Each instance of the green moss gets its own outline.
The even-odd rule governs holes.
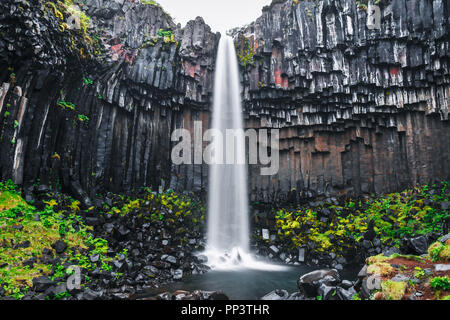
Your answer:
[[[133,199],[129,199],[121,208],[113,207],[106,213],[111,215],[115,214],[126,215],[135,212],[143,212],[144,214],[142,218],[150,220],[154,222],[166,220],[170,222],[175,222],[175,220],[182,219],[186,225],[192,224],[196,224],[204,219],[204,215],[205,209],[202,204],[184,195],[177,194],[173,190],[169,190],[163,193],[158,194],[153,192],[149,189],[146,189],[146,194],[143,198]]]
[[[172,32],[171,30],[167,30],[159,29],[157,33],[158,36],[163,38],[164,43],[175,43],[175,36]]]
[[[150,5],[160,7],[160,4],[153,0],[141,0],[141,3],[146,5]]]
[[[405,282],[396,282],[388,280],[386,281],[382,281],[381,285],[382,291],[381,291],[385,299],[390,300],[401,300],[405,294],[406,289],[407,287],[407,283]]]
[[[390,257],[387,257],[382,254],[376,256],[372,256],[366,259],[366,264],[370,265],[376,263],[382,263],[387,261],[391,259]]]
[[[438,242],[433,243],[428,249],[428,255],[433,262],[446,262],[450,261],[450,245],[446,244],[444,244],[438,241]]]
[[[448,276],[445,276],[441,277],[436,277],[431,280],[430,283],[431,288],[435,289],[436,290],[443,290],[445,291],[450,290],[450,279]]]
[[[449,201],[448,182],[442,182],[440,187],[426,185],[396,193],[388,194],[370,199],[348,199],[339,205],[325,204],[313,209],[306,207],[291,209],[280,209],[275,213],[277,227],[282,240],[290,239],[292,243],[292,249],[306,245],[311,242],[315,243],[317,252],[334,252],[343,256],[347,252],[356,250],[361,244],[364,233],[369,230],[369,224],[372,224],[377,237],[381,240],[382,245],[400,247],[402,238],[432,233],[442,233],[445,221],[450,218],[450,213],[441,208],[440,203]],[[330,212],[326,221],[320,213],[324,208]],[[411,259],[421,259],[418,257],[411,257]],[[431,188],[435,192],[430,192]]]
[[[78,114],[78,121],[85,123],[87,126],[89,122],[89,117],[88,117],[84,115],[80,114],[79,116]]]
[[[14,192],[8,191],[0,191],[0,212],[3,211],[16,207],[20,205],[26,205],[25,201],[22,199],[20,195]]]
[[[395,270],[389,263],[383,262],[375,262],[367,267],[367,274],[375,275],[380,276],[388,276],[392,275],[395,271]]]
[[[254,57],[256,53],[256,49],[251,46],[249,39],[248,39],[244,37],[243,44],[242,48],[240,50],[237,54],[239,62],[239,63],[245,67],[249,66],[253,66],[255,65],[255,61]]]
[[[73,0],[67,0],[51,1],[41,0],[47,13],[55,17],[59,32],[68,38],[70,37],[70,49],[74,52],[78,54],[81,58],[85,59],[89,56],[98,56],[101,50],[98,35],[92,33],[90,29],[91,25],[91,18],[78,8]],[[68,20],[74,17],[79,24],[76,29],[67,24]]]
[[[412,255],[407,255],[399,254],[395,253],[389,257],[389,260],[397,258],[402,258],[408,260],[413,260],[418,262],[422,262],[424,259],[423,257]]]
[[[76,110],[75,109],[75,105],[73,103],[69,102],[67,102],[63,99],[59,101],[58,100],[57,105],[60,107],[64,109]]]
[[[47,206],[40,212],[34,207],[27,204],[21,197],[15,186],[10,182],[0,184],[0,260],[2,264],[0,271],[0,280],[6,295],[20,299],[31,286],[33,278],[48,274],[53,278],[63,275],[66,270],[61,266],[66,263],[93,270],[95,266],[91,264],[88,258],[92,253],[101,253],[100,262],[106,264],[110,263],[112,259],[105,256],[108,246],[106,241],[98,238],[94,239],[90,233],[92,227],[84,225],[83,221],[72,209],[70,203],[59,203],[52,199],[44,202]],[[56,258],[55,250],[51,249],[53,244],[59,240],[64,241],[68,247],[65,254],[59,256],[61,262],[55,266],[43,260],[42,253],[44,249],[49,249]],[[22,264],[32,258],[34,259],[34,263],[29,265]],[[36,215],[40,217],[39,221],[34,220]]]

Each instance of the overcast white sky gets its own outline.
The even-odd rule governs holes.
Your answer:
[[[232,28],[241,26],[249,23],[255,20],[261,15],[263,6],[271,4],[271,0],[156,0],[174,19],[176,23],[181,23],[184,28],[187,21],[192,20],[199,16],[203,17],[206,23],[211,27],[213,32],[223,32]]]

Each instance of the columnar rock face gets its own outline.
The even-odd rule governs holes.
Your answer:
[[[234,31],[243,73],[243,92],[247,117],[247,126],[253,128],[279,128],[281,137],[280,148],[280,170],[278,176],[260,177],[258,168],[251,169],[251,190],[254,198],[269,200],[287,196],[376,193],[397,190],[403,187],[449,177],[450,141],[449,113],[450,93],[449,61],[450,1],[419,1],[397,0],[380,1],[377,7],[363,5],[358,7],[354,0],[320,1],[274,1],[270,7],[264,8],[262,16],[249,26]],[[374,25],[371,13],[380,8],[380,26]]]
[[[146,186],[156,189],[160,186],[199,191],[206,185],[207,166],[188,166],[172,167],[170,157],[172,148],[171,133],[176,128],[193,129],[193,121],[198,120],[208,122],[214,63],[219,34],[213,34],[201,17],[189,22],[184,29],[175,25],[170,17],[158,6],[129,1],[89,0],[79,7],[91,18],[91,26],[84,36],[82,30],[69,29],[70,11],[55,0],[55,6],[37,0],[33,1],[5,0],[0,5],[0,84],[1,153],[0,158],[1,179],[11,178],[30,192],[39,185],[59,187],[74,194],[89,204],[96,193],[107,191],[121,192]]]
[[[209,125],[215,57],[220,34],[214,34],[200,17],[180,28],[160,6],[125,0],[85,0],[80,10],[60,4],[68,1],[2,0],[0,6],[0,179],[11,178],[28,192],[43,190],[49,185],[69,191],[89,205],[96,194],[106,191],[122,192],[146,186],[156,189],[162,186],[181,190],[204,191],[207,186],[207,165],[173,165],[171,161],[171,132],[180,127],[195,133],[194,121],[201,121],[205,130]],[[448,117],[449,91],[449,57],[450,1],[411,1],[401,0],[381,1],[381,29],[367,29],[367,11],[357,8],[354,0],[322,1],[273,1],[256,22],[234,33],[241,63],[244,102],[248,128],[281,128],[280,171],[275,176],[261,177],[257,166],[250,167],[250,187],[252,199],[268,201],[293,196],[382,192],[437,179],[449,179],[450,135]],[[74,17],[81,17],[81,28],[71,26]],[[90,26],[85,29],[85,15],[90,16]]]

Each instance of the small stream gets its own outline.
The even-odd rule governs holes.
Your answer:
[[[268,293],[276,289],[286,289],[290,294],[297,291],[297,281],[300,276],[321,268],[315,267],[303,266],[289,266],[283,271],[267,271],[247,269],[239,271],[211,271],[205,274],[188,276],[181,282],[172,283],[160,288],[150,291],[149,294],[154,295],[164,292],[174,292],[178,290],[192,291],[196,290],[213,291],[222,291],[232,300],[258,300]],[[339,272],[342,280],[355,280],[357,275],[361,268],[360,266],[355,266]]]

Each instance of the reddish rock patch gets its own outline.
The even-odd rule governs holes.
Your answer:
[[[434,263],[429,260],[425,259],[421,261],[417,261],[413,259],[409,259],[402,257],[398,257],[393,259],[386,261],[396,268],[396,274],[400,274],[406,276],[410,278],[414,278],[417,271],[415,268],[418,267],[422,269],[429,269],[433,272],[433,276],[428,279],[421,279],[420,283],[414,285],[408,284],[407,290],[403,300],[409,300],[413,295],[416,300],[436,300],[436,290],[432,288],[428,281],[434,277],[441,276],[450,276],[450,271],[440,272],[436,272],[433,265],[441,263]],[[450,290],[440,290],[439,296],[442,298],[450,294]],[[392,277],[384,277],[383,281],[384,280],[388,280]],[[421,296],[418,296],[415,294],[420,292]]]

